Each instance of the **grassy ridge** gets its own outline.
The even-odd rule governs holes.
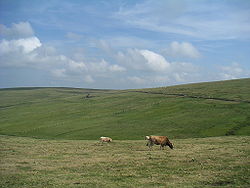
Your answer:
[[[124,140],[143,139],[145,135],[153,134],[158,135],[167,135],[172,138],[185,138],[215,136],[230,135],[250,135],[250,96],[250,79],[237,80],[176,86],[172,87],[148,89],[139,90],[98,90],[66,88],[34,88],[0,89],[0,134],[11,135],[56,139],[96,139],[101,136],[110,136],[115,139]],[[90,94],[90,98],[86,98],[86,94]]]
[[[207,82],[195,84],[177,85],[177,86],[148,89],[139,90],[139,91],[143,91],[159,93],[166,94],[178,94],[176,95],[182,94],[186,96],[186,97],[191,96],[195,97],[194,96],[202,98],[209,98],[214,99],[212,98],[219,99],[241,101],[249,102],[250,104],[250,79],[239,79],[235,80],[222,81],[212,82]]]
[[[154,146],[151,152],[145,145],[145,141],[122,141],[116,140],[112,143],[106,143],[102,144],[97,141],[77,140],[42,140],[29,138],[4,136],[0,136],[0,187],[62,187],[160,187],[221,187],[235,187],[248,188],[250,183],[249,178],[250,174],[248,160],[250,153],[249,147],[250,141],[250,136],[236,136],[203,138],[181,139],[175,139],[171,140],[174,144],[174,150],[159,150],[159,146]]]

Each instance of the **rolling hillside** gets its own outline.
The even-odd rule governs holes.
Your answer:
[[[250,79],[235,80],[216,82],[192,84],[168,87],[134,90],[101,90],[66,88],[22,88],[0,89],[0,134],[7,135],[25,136],[38,138],[61,139],[97,139],[101,136],[110,136],[115,139],[124,140],[136,140],[143,139],[145,135],[153,134],[158,135],[167,135],[171,138],[185,138],[215,136],[232,135],[250,135]]]

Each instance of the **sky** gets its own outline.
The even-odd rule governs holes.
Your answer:
[[[0,0],[0,88],[21,87],[69,87],[107,89],[124,89],[158,87],[182,84],[243,78],[250,78],[250,0],[113,0],[48,0],[44,1],[36,0]]]

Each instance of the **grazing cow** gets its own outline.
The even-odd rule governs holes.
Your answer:
[[[164,149],[164,146],[168,146],[172,149],[173,149],[173,145],[166,136],[146,136],[145,139],[148,140],[147,145],[150,149],[151,149],[154,144],[159,145],[160,145],[160,149]]]
[[[103,142],[112,142],[112,139],[108,137],[100,137],[100,141]]]

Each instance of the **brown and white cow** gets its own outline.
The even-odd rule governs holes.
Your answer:
[[[146,136],[145,139],[149,141],[147,143],[146,145],[151,149],[154,144],[159,145],[160,145],[160,149],[164,149],[164,146],[168,146],[172,149],[173,149],[173,145],[169,140],[167,137],[168,136]]]
[[[103,142],[112,142],[112,139],[109,137],[100,137],[100,141]]]

